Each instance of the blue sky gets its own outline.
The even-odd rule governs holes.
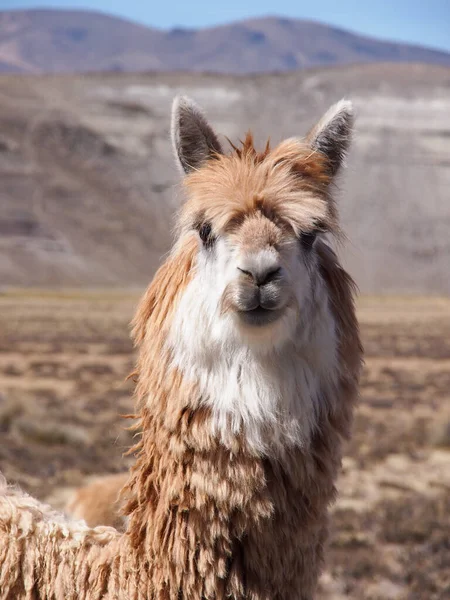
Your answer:
[[[127,18],[148,25],[165,28],[177,26],[194,27],[213,25],[243,18],[266,15],[275,15],[312,19],[336,25],[358,32],[382,38],[417,43],[450,51],[450,0],[386,0],[368,2],[363,0],[310,0],[306,3],[299,0],[225,0],[214,2],[207,0],[52,0],[37,2],[22,0],[0,0],[0,9],[40,7],[83,8],[99,10]]]

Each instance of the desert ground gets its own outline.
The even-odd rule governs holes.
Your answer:
[[[332,512],[332,533],[327,554],[327,569],[321,581],[319,600],[357,599],[362,600],[445,600],[450,594],[450,300],[438,298],[361,297],[358,308],[366,354],[366,365],[362,382],[362,397],[356,416],[352,441],[348,444],[339,483],[339,498]],[[124,380],[133,369],[134,359],[128,325],[140,293],[105,291],[10,291],[0,294],[0,469],[8,478],[36,496],[62,508],[72,489],[97,475],[125,470],[131,459],[121,456],[132,441],[122,415],[132,412],[132,382]]]

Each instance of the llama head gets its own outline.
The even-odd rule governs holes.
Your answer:
[[[250,446],[259,453],[275,442],[308,443],[322,405],[329,405],[337,390],[339,333],[349,327],[337,322],[330,303],[343,313],[352,311],[352,298],[344,271],[339,267],[336,257],[321,238],[325,233],[338,234],[339,226],[331,188],[348,148],[352,123],[351,103],[343,101],[331,108],[306,137],[285,140],[272,150],[268,146],[261,152],[256,151],[250,133],[240,147],[225,153],[216,135],[199,109],[187,98],[179,98],[174,102],[172,136],[177,159],[184,175],[183,183],[186,195],[178,220],[178,237],[170,255],[156,275],[136,315],[134,333],[137,343],[145,341],[140,367],[152,380],[156,378],[155,369],[165,362],[159,357],[166,356],[178,379],[193,384],[195,402],[202,402],[211,411],[213,427],[227,443],[243,432]],[[174,380],[165,378],[166,366],[157,382],[167,381],[169,396],[174,397]],[[140,390],[149,398],[146,378],[140,375]]]
[[[352,123],[352,108],[350,102],[342,101],[331,108],[305,139],[293,138],[281,143],[271,151],[268,145],[263,152],[256,152],[250,133],[241,146],[225,154],[215,133],[198,107],[187,98],[177,98],[174,104],[172,120],[172,137],[177,158],[183,172],[187,199],[182,209],[179,223],[180,245],[190,238],[197,242],[197,253],[190,291],[182,301],[183,306],[179,312],[180,326],[191,330],[190,339],[195,339],[200,330],[207,332],[209,343],[216,343],[222,347],[246,345],[261,353],[282,346],[292,338],[302,336],[310,320],[310,311],[316,301],[320,286],[316,239],[326,232],[338,233],[337,213],[329,188],[338,172],[349,145]]]

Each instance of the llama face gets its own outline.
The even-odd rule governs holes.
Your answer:
[[[220,304],[222,314],[231,313],[237,326],[252,334],[254,328],[268,330],[286,314],[288,306],[294,307],[297,303],[293,279],[298,271],[302,270],[295,237],[260,212],[248,216],[233,234],[227,236],[218,249],[220,253],[220,263],[228,266],[222,276],[222,280],[228,282],[221,295]]]
[[[317,259],[315,249],[316,229],[298,235],[286,224],[275,222],[258,210],[246,215],[240,223],[221,229],[212,221],[199,224],[184,234],[197,238],[198,252],[192,280],[184,294],[183,304],[190,305],[179,312],[209,331],[209,341],[215,340],[219,344],[228,344],[235,347],[241,345],[253,347],[256,352],[265,352],[281,346],[298,334],[299,322],[309,318],[313,291],[317,286]]]

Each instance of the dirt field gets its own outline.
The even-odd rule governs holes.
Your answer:
[[[356,416],[353,439],[348,448],[339,485],[340,497],[333,511],[333,532],[327,556],[328,569],[322,580],[320,599],[394,600],[444,600],[450,593],[450,299],[366,299],[360,300],[359,311],[366,351],[366,367],[363,379],[362,400]],[[0,468],[8,478],[40,498],[61,506],[70,490],[96,473],[116,472],[127,468],[121,453],[131,444],[120,414],[130,413],[132,384],[123,381],[133,366],[133,352],[127,329],[138,295],[115,293],[11,293],[0,295]]]

